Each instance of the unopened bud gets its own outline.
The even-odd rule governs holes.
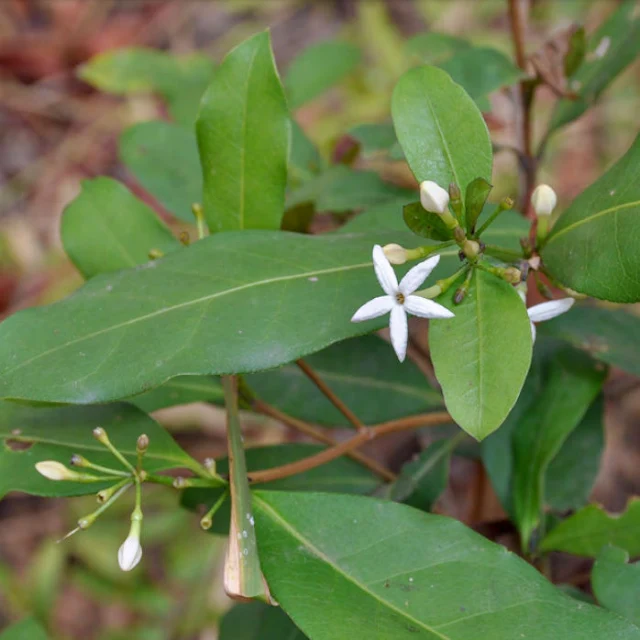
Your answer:
[[[191,241],[190,240],[190,236],[188,232],[189,231],[183,230],[185,231],[181,231],[179,235],[179,239],[180,243],[184,246],[189,246]]]
[[[470,259],[474,259],[479,255],[480,251],[480,247],[479,243],[473,240],[465,240],[462,249],[465,256]]]
[[[462,204],[461,193],[460,189],[456,183],[450,183],[449,187],[450,205],[452,210],[456,217],[460,220],[462,215]]]
[[[503,272],[503,279],[508,282],[512,284],[519,284],[522,280],[522,272],[518,269],[514,267],[507,267]]]
[[[450,198],[449,193],[435,182],[427,180],[422,182],[420,185],[420,200],[424,209],[431,212],[442,214],[447,210]]]
[[[148,252],[148,256],[150,260],[155,260],[163,257],[165,253],[155,247]]]
[[[142,548],[140,544],[139,533],[132,531],[120,547],[118,553],[118,562],[121,570],[127,572],[132,570],[140,562],[142,555]]]
[[[541,184],[532,192],[531,201],[532,205],[537,216],[550,216],[554,209],[557,203],[557,197],[555,191],[549,186],[545,184]]]
[[[149,437],[145,434],[143,434],[138,437],[137,442],[137,453],[145,453],[149,446]]]
[[[386,257],[391,264],[401,265],[407,262],[407,253],[406,249],[398,244],[393,243],[387,245],[383,247],[383,251]]]
[[[108,442],[108,438],[105,430],[101,427],[97,427],[93,429],[93,435],[99,442],[103,443]]]
[[[49,460],[36,463],[35,467],[38,472],[49,480],[59,481],[64,480],[74,480],[77,474],[74,472],[66,468],[62,463],[56,461]]]
[[[203,463],[205,468],[209,473],[210,475],[215,476],[216,474],[216,463],[215,459],[211,458],[206,458]]]
[[[455,305],[461,304],[465,297],[467,293],[467,289],[464,287],[460,287],[455,292],[453,297],[453,301]]]
[[[90,466],[90,464],[87,459],[82,456],[78,454],[74,454],[71,458],[69,463],[73,466],[82,467],[86,467]]]

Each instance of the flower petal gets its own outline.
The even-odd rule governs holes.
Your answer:
[[[527,311],[529,317],[532,322],[539,322],[551,319],[569,310],[573,305],[575,301],[573,298],[563,298],[565,299],[554,300],[542,303],[529,308]]]
[[[535,326],[533,322],[530,322],[531,331],[532,335],[532,344],[534,344],[536,339],[536,330]]]
[[[391,309],[390,324],[390,336],[393,347],[400,362],[403,362],[406,356],[408,337],[408,329],[406,313],[402,305],[396,305]]]
[[[395,299],[390,296],[386,295],[384,296],[376,297],[363,305],[356,311],[351,319],[352,322],[360,322],[372,319],[388,313],[396,304]]]
[[[407,312],[415,316],[426,318],[453,318],[455,314],[445,307],[431,300],[417,296],[408,296],[405,300],[404,307]]]
[[[383,251],[382,247],[379,245],[375,245],[372,254],[375,272],[380,285],[386,294],[393,296],[398,292],[398,283],[395,273]]]
[[[398,288],[403,295],[407,296],[413,293],[424,281],[430,274],[439,262],[441,256],[437,255],[431,257],[410,269],[402,279]]]

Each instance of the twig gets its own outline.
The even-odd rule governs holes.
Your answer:
[[[249,473],[249,481],[254,484],[270,481],[302,473],[327,463],[357,448],[367,442],[391,433],[421,427],[434,426],[448,423],[453,420],[448,412],[436,412],[428,414],[422,414],[401,419],[389,421],[363,430],[359,432],[347,441],[340,443],[314,455],[298,461],[270,469]]]
[[[258,399],[251,400],[251,408],[262,414],[267,415],[300,432],[318,441],[331,446],[335,446],[338,444],[334,438],[327,434],[325,430],[317,428],[312,425],[280,411],[274,407]],[[356,451],[349,451],[346,455],[365,466],[384,479],[390,481],[395,480],[396,474],[366,455]]]
[[[309,365],[301,359],[295,361],[297,365],[325,396],[343,415],[358,431],[363,431],[367,428],[348,407],[337,396]]]

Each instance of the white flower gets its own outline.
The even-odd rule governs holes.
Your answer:
[[[428,211],[443,214],[447,208],[450,198],[449,193],[435,182],[426,180],[420,183],[420,200],[423,208]]]
[[[142,548],[141,548],[139,535],[135,533],[130,533],[129,535],[120,547],[118,553],[118,560],[121,570],[127,572],[132,570],[140,562],[142,555]]]
[[[59,481],[72,479],[75,474],[64,466],[62,463],[56,461],[49,460],[36,463],[35,467],[38,472],[49,480]]]
[[[535,342],[536,336],[536,330],[534,322],[542,322],[556,317],[568,311],[573,306],[575,299],[570,297],[561,299],[549,301],[535,305],[526,310],[530,321],[533,342]],[[526,292],[521,287],[518,291],[523,301],[526,305]]]
[[[412,295],[437,265],[439,261],[439,256],[434,256],[413,267],[404,277],[399,284],[393,269],[380,246],[376,244],[373,249],[373,260],[376,276],[386,295],[374,298],[359,308],[351,318],[351,322],[360,322],[375,318],[390,312],[390,329],[391,341],[397,356],[401,362],[405,360],[408,337],[407,313],[424,318],[450,318],[455,315],[443,306],[431,300],[418,296]]]
[[[555,192],[549,185],[541,184],[532,192],[531,201],[532,205],[537,216],[550,216],[557,203],[557,197]]]

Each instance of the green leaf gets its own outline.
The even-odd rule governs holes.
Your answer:
[[[193,224],[194,220],[191,205],[202,201],[202,176],[195,134],[186,128],[162,121],[153,121],[134,125],[125,130],[119,140],[119,152],[122,161],[142,186],[170,212],[181,219]]]
[[[221,405],[224,401],[224,395],[219,378],[212,376],[190,376],[186,375],[173,378],[160,386],[126,400],[147,413],[168,407],[190,403],[206,401]]]
[[[592,572],[591,583],[596,597],[600,605],[626,618],[640,628],[640,609],[638,605],[638,594],[640,594],[640,563],[628,564],[629,554],[621,548],[606,546],[600,553],[597,558]]]
[[[581,26],[573,32],[569,40],[569,49],[566,54],[564,60],[564,68],[565,76],[568,78],[574,74],[583,62],[586,54],[587,46],[586,33],[584,27]]]
[[[397,503],[340,495],[255,492],[256,529],[262,566],[275,598],[300,629],[314,640],[345,640],[374,637],[378,640],[469,640],[479,638],[510,640],[524,636],[529,640],[547,640],[552,637],[566,637],[572,640],[630,640],[640,637],[640,631],[619,617],[564,595],[527,563],[454,520],[425,513]]]
[[[410,167],[418,181],[432,180],[445,188],[454,181],[463,191],[474,178],[482,177],[490,181],[492,170],[492,153],[488,130],[480,112],[464,89],[453,82],[447,73],[434,67],[422,66],[412,69],[403,75],[394,89],[392,100],[392,115],[398,139],[404,151]]]
[[[583,507],[587,503],[599,471],[601,458],[604,448],[604,400],[602,393],[590,407],[582,420],[565,441],[558,453],[549,465],[545,480],[545,503],[558,512],[573,510]]]
[[[203,174],[205,215],[211,231],[221,231],[256,228],[261,229],[278,229],[282,218],[286,183],[290,133],[290,118],[284,94],[274,62],[269,33],[265,31],[245,40],[228,54],[215,72],[211,83],[203,97],[196,125]]]
[[[383,181],[377,172],[356,170],[344,165],[336,165],[331,167],[318,176],[310,180],[289,194],[287,201],[288,208],[307,202],[314,203],[317,211],[343,212],[365,208],[385,201],[401,199],[408,200],[414,199],[416,195],[415,191],[403,188]]]
[[[42,496],[69,496],[95,493],[105,487],[104,483],[81,484],[67,481],[52,481],[45,478],[35,470],[35,463],[45,460],[55,460],[67,465],[73,453],[83,455],[93,463],[122,470],[121,464],[93,437],[92,432],[96,426],[103,426],[115,446],[133,463],[136,459],[136,440],[140,434],[149,435],[150,444],[145,460],[145,470],[156,471],[172,468],[193,468],[194,460],[179,447],[168,433],[149,417],[130,405],[121,403],[107,405],[82,407],[38,408],[7,402],[0,402],[0,437],[5,445],[0,451],[0,498],[10,491],[19,491]],[[18,443],[22,447],[30,445],[27,449],[13,449],[11,443]]]
[[[26,618],[19,622],[14,624],[0,632],[0,640],[48,640],[48,637],[45,631],[35,619],[31,618]]]
[[[157,50],[141,48],[123,48],[109,51],[96,55],[87,63],[81,66],[78,74],[80,78],[102,91],[119,95],[146,93],[158,93],[167,101],[172,117],[182,125],[190,127],[195,120],[200,100],[213,72],[214,65],[207,57],[199,54],[178,57],[173,54]]]
[[[406,41],[405,47],[408,54],[418,57],[422,63],[437,64],[450,57],[457,52],[471,47],[470,43],[463,39],[443,33],[432,32],[417,35]]]
[[[482,212],[489,194],[493,187],[490,183],[483,178],[477,178],[467,185],[465,196],[465,216],[467,232],[471,233],[474,230],[479,217]]]
[[[64,211],[61,228],[62,243],[69,257],[85,278],[90,278],[100,273],[113,271],[149,262],[149,252],[153,249],[168,253],[181,247],[180,243],[158,217],[153,210],[139,200],[122,184],[110,178],[100,177],[83,181],[81,192]]]
[[[374,424],[440,408],[443,404],[441,395],[429,386],[424,376],[413,362],[399,363],[388,343],[374,335],[343,341],[308,357],[306,361],[330,387],[365,424]],[[261,399],[292,415],[307,421],[328,426],[351,427],[345,418],[295,364],[288,364],[276,370],[246,376],[246,381]]]
[[[265,488],[271,491],[320,491],[330,493],[344,493],[367,494],[375,490],[379,485],[379,479],[374,473],[348,457],[340,457],[326,464],[292,476],[261,484],[260,488]],[[256,447],[245,450],[248,471],[264,470],[291,463],[316,454],[326,448],[321,445],[297,443],[290,443],[273,446]],[[182,503],[184,507],[194,510],[201,505],[205,505],[208,510],[223,493],[224,489],[198,489],[187,489],[183,494]],[[223,535],[228,535],[230,510],[228,501],[216,512],[211,532]],[[219,474],[226,474],[228,470],[228,457],[217,460],[216,469]]]
[[[629,150],[611,169],[578,196],[559,218],[554,226],[542,252],[544,262],[551,275],[563,284],[577,291],[594,297],[616,302],[636,302],[640,300],[640,254],[637,250],[637,241],[640,236],[640,181],[636,180],[640,169],[640,136],[638,136]]]
[[[397,142],[397,140],[394,127],[392,123],[370,123],[366,124],[357,125],[349,130],[349,135],[359,142],[361,146],[361,151],[363,155],[367,155],[382,151],[389,151]]]
[[[610,544],[623,548],[632,556],[640,556],[640,500],[631,500],[623,514],[610,514],[604,511],[600,506],[593,504],[583,508],[551,530],[543,540],[540,547],[542,551],[562,551],[582,556],[596,557],[604,545]]]
[[[306,636],[299,630],[281,608],[267,605],[261,602],[249,602],[235,605],[225,614],[220,623],[219,640],[306,640]]]
[[[499,427],[512,409],[520,393],[531,362],[531,330],[525,307],[514,288],[503,280],[482,270],[475,270],[468,292],[461,304],[455,306],[451,301],[456,284],[438,300],[454,312],[455,318],[430,323],[429,340],[436,377],[442,386],[446,405],[456,423],[477,440],[481,440]]]
[[[403,207],[403,218],[408,228],[417,235],[434,240],[441,241],[449,240],[452,236],[452,232],[447,226],[439,215],[425,210],[420,201],[408,204]]]
[[[490,110],[490,103],[485,99],[489,94],[502,87],[511,85],[520,80],[524,74],[509,58],[499,51],[492,48],[478,47],[468,47],[457,52],[450,58],[438,65],[442,69],[448,73],[455,82],[462,86],[472,99],[484,110]],[[486,177],[490,178],[490,174]]]
[[[590,107],[613,80],[630,64],[634,61],[640,52],[640,19],[637,15],[637,3],[633,0],[626,0],[589,39],[587,47],[588,52],[585,61],[578,69],[569,86],[578,96],[576,100],[563,99],[558,102],[553,113],[550,125],[552,131],[578,118]]]
[[[415,458],[403,466],[397,479],[385,488],[383,496],[395,501],[426,511],[430,511],[435,503],[446,488],[448,481],[451,455],[459,439],[455,437],[441,439],[432,443]]]
[[[284,82],[289,103],[292,109],[296,109],[317,97],[336,84],[355,69],[361,58],[361,52],[358,47],[348,42],[334,40],[321,42],[310,46],[294,58],[286,74]]]
[[[513,434],[514,466],[514,506],[516,519],[521,535],[523,548],[527,549],[533,532],[540,524],[545,493],[545,476],[549,465],[573,430],[577,427],[599,392],[606,376],[606,368],[570,347],[556,352],[547,364],[547,368],[544,385],[530,409],[522,418]]]
[[[21,311],[0,324],[0,397],[86,404],[133,396],[178,375],[243,373],[276,367],[319,350],[335,342],[381,328],[389,321],[386,317],[360,324],[349,321],[355,309],[381,292],[372,268],[371,249],[374,243],[401,242],[405,247],[415,246],[411,234],[333,234],[310,236],[281,232],[245,231],[212,235],[177,252],[137,268],[97,276],[65,300],[52,305]],[[435,279],[445,274],[439,266]]]
[[[640,377],[640,318],[621,309],[608,309],[582,305],[548,322],[541,323],[538,327],[538,333],[567,341],[576,347],[585,350],[593,357],[635,375]]]

